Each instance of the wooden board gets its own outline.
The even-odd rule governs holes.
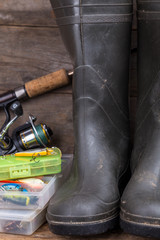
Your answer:
[[[52,10],[51,5],[49,0],[20,0],[9,0],[0,0],[0,24],[5,25],[15,25],[44,26],[48,27],[55,26],[56,24],[54,14]],[[134,4],[133,11],[134,9],[133,20],[133,29],[137,29],[136,12],[136,0],[133,0]]]
[[[50,29],[42,28],[17,27],[7,26],[9,27],[0,26],[0,62],[1,60],[0,69],[0,94],[19,86],[30,80],[40,77],[56,70],[62,67],[68,69],[72,68],[69,57],[62,43],[58,28],[48,28]],[[15,125],[25,123],[28,119],[28,115],[32,113],[34,115],[38,117],[38,122],[43,122],[49,125],[53,130],[54,134],[52,143],[61,148],[64,153],[71,153],[73,150],[73,137],[72,114],[72,105],[71,86],[59,89],[48,94],[35,98],[23,103],[24,111],[24,116]],[[1,113],[0,118],[1,123],[4,118]]]
[[[61,68],[72,69],[72,65],[70,59],[62,42],[59,31],[57,27],[54,15],[49,0],[0,0],[0,94],[10,89],[12,89],[29,81],[52,72]],[[73,137],[72,104],[72,91],[71,86],[68,86],[30,100],[23,103],[24,112],[24,116],[18,120],[14,127],[22,124],[28,120],[28,115],[32,113],[34,115],[38,117],[37,123],[43,122],[50,126],[53,130],[53,137],[52,144],[61,148],[63,153],[72,153],[74,144]],[[135,115],[137,92],[137,34],[136,11],[136,1],[134,0],[134,11],[132,33],[132,49],[130,69],[130,102],[132,137],[134,132]],[[48,231],[48,225],[45,225],[37,231],[31,236],[23,236],[0,234],[0,240],[17,239],[46,239],[63,240],[67,239],[71,240],[75,239],[80,240],[81,238],[57,236]],[[128,235],[119,230],[104,235],[87,238],[83,238],[91,240],[106,239],[111,240],[115,239],[120,240],[144,240],[144,238]],[[1,110],[0,119],[1,123],[4,119],[4,115]]]
[[[58,28],[51,28],[47,29],[42,27],[31,27],[26,27],[0,26],[0,62],[1,60],[0,69],[0,83],[1,85],[0,92],[5,91],[8,87],[12,89],[16,86],[33,79],[47,74],[61,68],[71,69],[72,68],[69,57],[62,43],[59,32]]]
[[[47,224],[45,224],[31,236],[14,235],[0,234],[0,239],[3,240],[29,240],[33,239],[54,240],[80,240],[84,239],[91,240],[147,240],[148,238],[145,238],[137,236],[131,235],[124,233],[120,230],[118,230],[106,233],[101,235],[86,237],[78,237],[60,236],[56,235],[50,232],[48,228]],[[156,240],[153,238],[149,238],[151,240]]]
[[[3,93],[10,89],[20,86],[26,82],[62,68],[72,69],[71,61],[65,49],[60,37],[59,31],[57,28],[31,27],[0,26],[0,62],[1,60],[0,69],[0,93]],[[72,108],[71,85],[57,90],[26,102],[22,105],[25,107],[24,111],[24,115],[21,119],[20,124],[22,124],[28,120],[28,115],[31,113],[38,117],[39,122],[45,122],[54,130],[53,143],[60,147],[64,153],[71,153],[73,150],[73,138],[72,113]],[[130,79],[130,95],[135,98],[137,93],[136,88],[136,54],[134,51],[131,58]],[[135,39],[136,35],[134,30],[133,33],[132,48],[135,48]],[[0,121],[4,119],[1,114]],[[66,144],[70,141],[70,145]],[[132,125],[134,127],[134,120]],[[64,103],[64,97],[66,100]],[[64,116],[68,116],[65,119]],[[16,126],[20,122],[17,122]]]
[[[56,24],[50,2],[49,0],[21,0],[0,0],[0,24],[3,25],[15,25],[42,26],[47,26],[45,27],[55,26]]]

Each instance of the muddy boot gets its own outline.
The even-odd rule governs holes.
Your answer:
[[[72,172],[69,179],[57,193],[50,202],[47,215],[49,226],[54,233],[64,235],[90,235],[102,233],[115,227],[117,223],[119,215],[119,208],[120,194],[118,185],[127,168],[128,158],[129,134],[128,125],[128,73],[130,49],[130,40],[132,13],[132,0],[51,0],[63,40],[70,54],[74,67],[73,92],[73,108],[75,147],[74,162]]]
[[[121,227],[127,232],[138,235],[156,237],[160,237],[160,1],[142,1],[138,1],[138,74],[139,92],[139,96],[137,114],[136,130],[134,147],[131,162],[132,171],[133,175],[122,197],[121,206]]]

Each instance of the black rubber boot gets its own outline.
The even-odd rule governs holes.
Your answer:
[[[134,147],[131,162],[132,171],[133,175],[122,197],[121,206],[121,227],[127,232],[138,235],[156,237],[160,238],[160,0],[144,1],[138,1],[138,53],[138,71],[139,93],[139,97],[137,113],[137,122]]]
[[[74,65],[73,96],[75,148],[74,163],[70,178],[57,193],[50,202],[47,214],[47,218],[51,231],[57,234],[66,235],[92,235],[102,233],[115,227],[117,223],[119,214],[120,195],[118,187],[120,179],[124,174],[127,168],[128,158],[129,137],[128,122],[128,74],[130,46],[130,40],[132,13],[132,0],[51,0],[63,40],[69,52]]]

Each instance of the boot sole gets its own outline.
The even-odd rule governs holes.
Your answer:
[[[54,234],[61,235],[81,236],[87,236],[99,234],[104,233],[108,231],[116,228],[119,224],[119,215],[118,215],[111,219],[103,219],[95,222],[91,222],[83,223],[85,222],[75,223],[70,221],[67,223],[63,222],[63,223],[60,222],[48,221],[50,231],[54,233]]]
[[[134,221],[134,215],[128,214],[127,212],[127,217],[125,220],[125,213],[123,213],[123,217],[121,214],[120,219],[120,225],[121,229],[130,234],[136,235],[144,237],[148,237],[159,238],[160,236],[160,225],[151,223],[151,219],[147,218],[146,217],[145,221],[144,221],[144,217],[142,217],[143,220],[141,220],[141,219],[140,215],[139,218],[138,222]],[[156,218],[155,221],[156,223]],[[153,222],[153,219],[152,220]]]

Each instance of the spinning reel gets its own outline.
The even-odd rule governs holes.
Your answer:
[[[31,149],[37,147],[45,147],[49,144],[52,134],[52,130],[44,124],[35,125],[36,118],[34,116],[30,115],[29,117],[29,121],[24,124],[24,125],[20,126],[14,130],[11,136],[9,136],[8,131],[9,129],[18,118],[23,115],[23,110],[21,105],[19,101],[15,101],[8,107],[4,106],[3,105],[6,116],[6,120],[1,129],[0,130],[0,155],[4,155],[14,153],[18,151],[23,151],[29,149]],[[11,112],[13,112],[15,116],[10,121],[10,115],[9,108]]]

